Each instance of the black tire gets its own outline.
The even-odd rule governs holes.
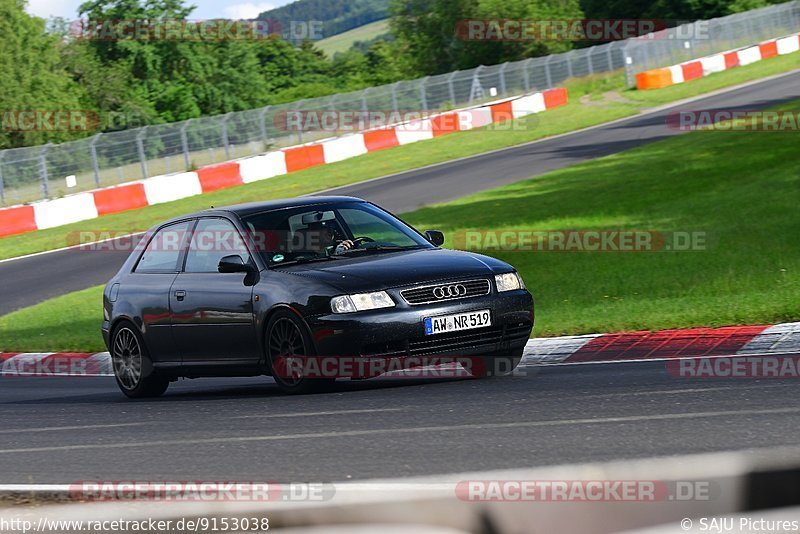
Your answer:
[[[169,381],[158,374],[153,365],[146,346],[138,329],[131,322],[124,321],[116,326],[111,337],[110,347],[114,376],[121,391],[129,398],[143,398],[160,396],[166,391],[169,385]]]
[[[302,375],[302,365],[293,366],[287,371],[287,358],[297,357],[299,359],[316,356],[315,348],[310,335],[305,326],[295,314],[287,310],[279,310],[272,315],[265,330],[265,338],[264,342],[267,364],[270,368],[273,378],[282,391],[289,394],[306,394],[327,391],[334,382],[336,378],[309,377]]]
[[[524,349],[518,349],[512,353],[505,355],[498,355],[475,357],[469,358],[465,365],[467,369],[474,377],[479,378],[500,377],[512,375],[522,359]]]

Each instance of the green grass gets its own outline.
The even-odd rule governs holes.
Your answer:
[[[770,59],[669,88],[651,91],[622,90],[625,84],[624,76],[621,72],[569,80],[564,84],[570,91],[570,105],[515,121],[514,128],[506,131],[478,129],[369,154],[351,159],[217,192],[123,213],[114,214],[55,228],[0,239],[0,259],[60,248],[72,244],[69,236],[81,231],[135,232],[144,230],[160,220],[196,210],[240,202],[297,196],[328,188],[356,183],[364,180],[524,143],[636,114],[643,108],[702,94],[709,91],[800,68],[800,53]],[[622,101],[607,100],[601,95],[616,90],[623,97]],[[581,103],[586,94],[589,102]]]
[[[709,238],[705,250],[632,252],[487,252],[517,266],[537,301],[537,326],[533,335],[542,336],[630,330],[768,323],[800,320],[800,218],[796,217],[800,199],[800,175],[797,164],[798,133],[752,133],[696,132],[540,176],[526,181],[406,214],[404,218],[419,228],[439,228],[452,239],[463,230],[514,231],[601,230],[627,230],[705,232]],[[55,350],[104,350],[98,327],[101,321],[100,287],[63,296],[0,318],[0,350],[20,351]],[[800,101],[781,108],[800,111]]]
[[[106,350],[100,331],[102,320],[102,285],[84,290],[60,296],[31,307],[25,308],[0,318],[0,351],[26,352],[75,351],[97,352]]]
[[[381,35],[389,32],[389,23],[388,19],[383,19],[350,30],[321,40],[316,43],[316,47],[324,51],[328,56],[332,57],[335,53],[348,51],[356,41],[368,41]]]

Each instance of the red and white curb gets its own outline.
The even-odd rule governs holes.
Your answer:
[[[167,202],[266,179],[316,166],[333,163],[365,154],[493,124],[498,124],[568,104],[567,89],[557,88],[546,91],[522,95],[478,106],[445,112],[389,126],[328,139],[202,168],[196,171],[158,176],[50,200],[0,209],[0,237],[40,230]]]
[[[106,352],[99,353],[0,353],[0,377],[6,377],[96,377],[113,376],[110,355]]]
[[[800,322],[767,326],[740,326],[632,332],[532,339],[528,342],[523,362],[529,365],[595,363],[692,358],[740,355],[757,355],[791,353],[800,353]]]
[[[800,354],[800,322],[767,326],[741,326],[633,332],[531,339],[527,344],[522,364],[528,366],[555,364],[576,364],[677,359],[743,355]],[[109,352],[94,353],[0,353],[0,377],[68,377],[72,376],[93,377],[113,376]]]

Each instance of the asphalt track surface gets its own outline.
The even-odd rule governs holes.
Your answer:
[[[541,466],[655,456],[798,445],[797,379],[676,379],[667,374],[664,361],[633,363],[568,365],[524,368],[525,375],[485,380],[453,379],[427,381],[400,378],[338,383],[333,392],[306,396],[283,396],[269,378],[204,379],[174,383],[164,397],[146,401],[127,401],[110,378],[1,378],[0,484],[69,483],[84,480],[164,480],[322,482],[457,473],[492,469]]]
[[[741,110],[758,110],[800,98],[800,71],[719,93],[685,104],[678,104],[649,114],[639,115],[610,124],[528,144],[406,172],[325,192],[358,196],[377,203],[397,213],[413,210],[421,205],[442,202],[525,179],[588,160],[620,152],[682,133],[666,127],[666,117],[670,111],[712,109]],[[0,315],[66,293],[105,283],[126,259],[128,253],[112,252],[89,252],[72,249],[0,263]]]

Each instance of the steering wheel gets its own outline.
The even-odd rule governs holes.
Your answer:
[[[354,237],[353,242],[356,247],[359,247],[361,244],[366,243],[375,242],[375,240],[370,237],[366,236],[360,236],[358,237]]]

